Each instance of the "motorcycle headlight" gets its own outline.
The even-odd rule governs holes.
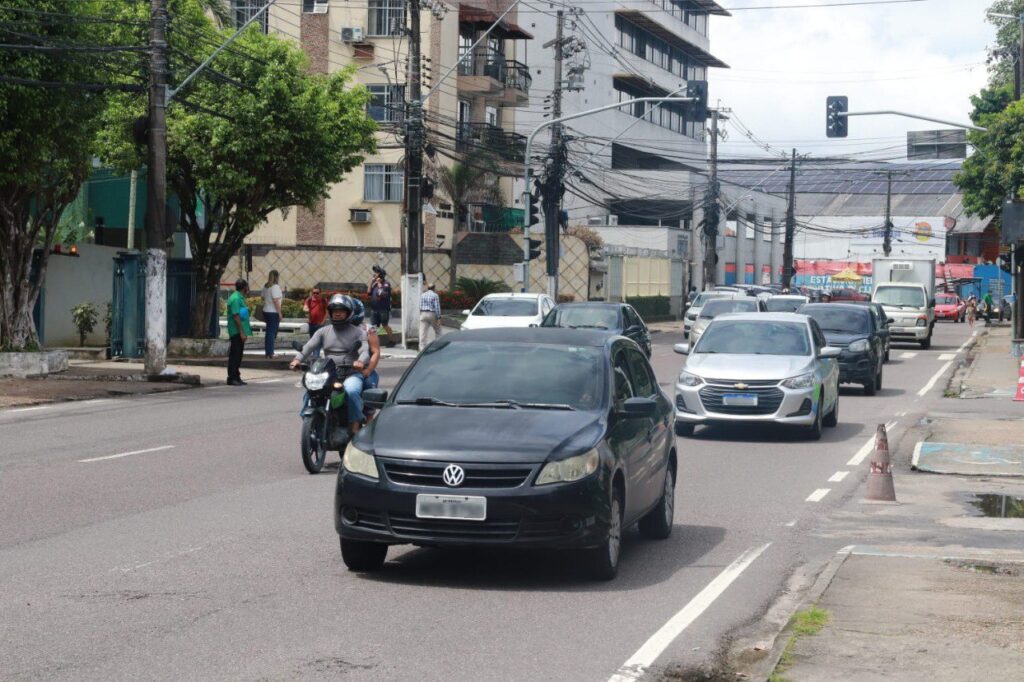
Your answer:
[[[694,387],[702,384],[703,380],[702,378],[686,371],[682,371],[679,376],[678,380],[680,384],[690,387]]]
[[[582,479],[596,471],[599,463],[599,454],[595,448],[586,453],[563,460],[547,463],[542,470],[536,481],[536,485],[543,485],[562,482],[570,482]]]
[[[375,480],[379,479],[377,467],[373,456],[357,448],[350,442],[347,447],[344,455],[342,459],[342,465],[347,472],[362,475]]]
[[[861,353],[869,351],[870,346],[869,342],[865,339],[853,341],[848,347],[848,350],[855,353]]]
[[[787,379],[781,383],[783,386],[791,389],[803,389],[813,387],[815,382],[815,376],[813,372],[808,372],[808,373]]]
[[[322,389],[326,383],[329,376],[327,372],[318,373],[306,372],[303,379],[303,384],[306,389],[312,391],[318,391]]]

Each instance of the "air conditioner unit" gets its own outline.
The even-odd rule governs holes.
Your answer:
[[[312,11],[313,14],[325,14],[328,12],[329,6],[328,0],[317,0],[314,4]]]
[[[593,216],[587,218],[587,226],[602,226],[606,225],[606,216]]]
[[[350,223],[367,223],[371,222],[372,216],[371,210],[367,209],[350,209]]]
[[[364,31],[362,27],[343,27],[341,30],[341,41],[347,43],[360,43],[364,41]]]

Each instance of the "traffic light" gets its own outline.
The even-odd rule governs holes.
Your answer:
[[[528,212],[527,225],[532,226],[540,222],[540,198],[539,194],[530,194]]]
[[[848,134],[848,117],[840,114],[846,114],[848,111],[848,97],[844,96],[828,96],[826,106],[827,111],[826,132],[828,138],[845,138]]]
[[[541,254],[541,249],[543,242],[542,240],[534,239],[530,238],[529,240],[529,260],[538,260]]]
[[[704,122],[708,116],[708,85],[707,81],[687,81],[686,97],[695,98],[695,102],[689,103],[690,110],[694,121]]]
[[[999,265],[1000,269],[1006,272],[1011,273],[1011,265],[1012,265],[1010,253],[999,254]]]

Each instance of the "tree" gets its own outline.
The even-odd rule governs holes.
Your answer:
[[[965,160],[960,172],[954,176],[954,182],[963,193],[963,204],[967,213],[973,215],[999,215],[1003,201],[1011,197],[1019,197],[1024,183],[1024,101],[1012,102],[1003,112],[981,116],[981,123],[988,128],[985,132],[975,131],[968,135],[977,152]]]
[[[454,225],[450,259],[450,275],[449,290],[455,291],[457,285],[457,234],[464,224],[468,230],[468,210],[471,204],[488,204],[498,206],[504,206],[504,195],[498,182],[500,168],[494,157],[485,152],[478,151],[467,154],[463,159],[450,166],[439,166],[435,172],[437,189],[452,202],[454,216]]]
[[[988,60],[990,74],[989,81],[991,86],[998,87],[1013,84],[1020,34],[1020,25],[1018,21],[997,17],[989,17],[987,13],[988,21],[997,27],[996,44],[990,48]],[[1024,0],[995,0],[986,12],[1018,16],[1024,12]]]
[[[0,10],[0,27],[6,27],[0,58],[0,177],[0,350],[30,349],[39,345],[32,313],[46,273],[49,254],[66,208],[76,197],[89,172],[94,140],[106,94],[101,85],[110,84],[123,57],[130,58],[131,49],[100,51],[108,24],[103,17],[103,3],[86,0],[6,0]]]
[[[180,227],[188,234],[197,280],[197,300],[193,311],[191,335],[206,337],[219,283],[231,257],[237,253],[246,238],[275,211],[284,211],[293,206],[313,206],[327,195],[328,188],[361,162],[364,153],[374,151],[376,124],[364,113],[369,94],[363,87],[351,87],[351,69],[329,75],[309,74],[307,56],[292,44],[252,27],[213,60],[209,70],[193,81],[168,108],[168,186],[180,202]],[[177,62],[172,61],[172,76],[178,82],[230,34],[216,31],[195,0],[177,0],[171,4],[178,7],[169,41]],[[136,147],[131,134],[132,123],[143,114],[144,101],[116,95],[107,111],[101,139],[104,160],[125,172],[142,164],[142,150]],[[214,41],[196,42],[195,35],[219,35]]]

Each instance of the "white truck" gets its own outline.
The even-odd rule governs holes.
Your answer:
[[[930,349],[935,318],[934,314],[936,286],[935,272],[936,264],[935,259],[886,258],[873,258],[873,286],[872,301],[881,304],[890,317],[890,337],[895,341],[913,341],[919,343],[922,349]]]

